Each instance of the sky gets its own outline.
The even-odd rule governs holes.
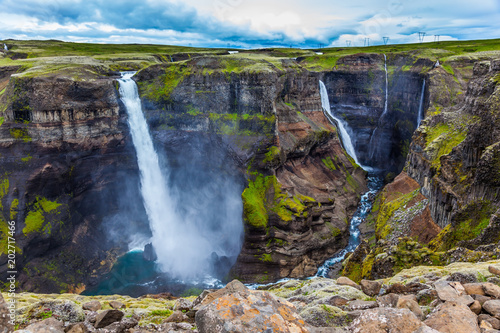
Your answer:
[[[79,42],[116,43],[142,43],[213,47],[254,48],[267,47],[288,47],[315,48],[319,46],[358,46],[383,44],[383,37],[389,37],[389,44],[412,43],[420,41],[418,32],[425,32],[424,42],[432,42],[439,34],[439,40],[459,40],[500,38],[500,0],[338,0],[140,0],[0,0],[0,39],[54,39]]]

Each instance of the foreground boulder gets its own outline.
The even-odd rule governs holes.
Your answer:
[[[103,328],[113,323],[118,322],[123,318],[124,314],[122,311],[118,310],[105,310],[98,314],[95,321],[95,328]]]
[[[12,325],[8,322],[10,321],[8,305],[7,304],[4,300],[1,293],[0,294],[0,333],[5,333],[10,332],[13,330]]]
[[[410,310],[406,309],[382,308],[364,310],[359,317],[353,321],[349,328],[354,333],[379,333],[394,332],[402,333],[427,332],[424,330],[425,326]],[[428,332],[432,332],[432,330],[428,331]]]
[[[264,291],[258,291],[244,290],[224,295],[214,300],[197,311],[195,316],[196,324],[200,333],[259,332],[290,333],[304,333],[309,332],[304,321],[300,317],[297,313],[295,307],[289,302]]]
[[[53,318],[49,318],[39,322],[38,322],[28,326],[24,331],[26,333],[30,332],[37,333],[63,333],[65,332],[63,323]]]
[[[465,305],[459,302],[453,302],[449,301],[439,306],[436,311],[431,314],[425,322],[428,326],[435,329],[440,332],[447,333],[479,333],[480,331],[478,324],[477,316]]]

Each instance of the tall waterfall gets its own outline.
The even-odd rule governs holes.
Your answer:
[[[346,151],[354,160],[358,165],[360,164],[357,158],[353,144],[349,135],[347,132],[345,122],[341,119],[335,116],[331,111],[327,90],[325,85],[320,79],[319,83],[320,87],[320,92],[322,107],[325,113],[326,113],[337,122],[338,128],[340,132],[340,136],[343,144]]]
[[[3,46],[5,51],[8,51],[8,48],[6,44],[5,45],[5,42]]]
[[[420,124],[424,117],[424,104],[425,90],[425,86],[426,82],[424,78],[421,94],[417,119],[417,127],[421,125]]]
[[[131,78],[135,73],[126,72],[119,81],[121,99],[126,108],[132,139],[137,155],[137,159],[140,173],[141,193],[152,233],[151,241],[158,257],[157,261],[160,269],[173,277],[183,279],[204,278],[213,267],[211,261],[214,257],[237,257],[241,244],[240,236],[243,228],[241,220],[241,202],[233,198],[229,205],[220,199],[217,205],[213,202],[208,202],[216,197],[216,190],[211,190],[212,195],[205,195],[201,200],[197,193],[191,195],[191,200],[196,201],[189,204],[196,206],[190,211],[185,210],[186,201],[178,191],[173,189],[169,183],[168,170],[161,169],[158,155],[154,148],[152,138],[142,109],[137,86]],[[218,215],[217,225],[215,227],[209,217],[215,208],[222,210]],[[201,207],[206,210],[200,214],[192,214],[197,207]],[[205,184],[199,184],[198,192],[206,191]],[[215,185],[225,187],[224,183]],[[234,191],[229,194],[234,196]]]
[[[371,135],[369,144],[370,154],[370,159],[373,159],[375,154],[379,147],[375,144],[373,143],[373,139],[377,137],[380,125],[381,125],[386,114],[388,110],[388,79],[387,62],[387,58],[385,54],[384,55],[384,59],[385,81],[385,96],[384,109],[378,121],[378,123]]]

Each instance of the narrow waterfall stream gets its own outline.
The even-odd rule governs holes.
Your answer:
[[[378,121],[378,123],[373,132],[371,136],[369,144],[370,154],[370,159],[374,160],[373,159],[375,155],[378,151],[378,146],[373,143],[374,138],[376,138],[379,134],[379,127],[383,124],[384,118],[388,111],[388,79],[387,62],[387,58],[385,54],[384,55],[384,59],[385,81],[385,97],[384,108],[382,113]]]
[[[417,127],[419,127],[421,123],[421,122],[424,118],[424,106],[425,90],[425,86],[426,82],[424,78],[423,83],[421,94],[419,105],[418,115],[417,120]]]
[[[8,51],[9,50],[6,44],[4,42],[3,46],[5,51]]]
[[[359,226],[367,216],[371,210],[374,196],[384,184],[382,176],[382,172],[362,165],[360,164],[362,168],[368,172],[368,191],[363,194],[357,210],[350,221],[349,231],[350,235],[347,247],[338,253],[333,257],[325,261],[319,268],[316,274],[319,277],[327,277],[331,267],[343,260],[346,254],[355,250],[360,243],[360,235]],[[329,114],[334,119],[338,122],[342,140],[345,147],[350,147],[350,151],[346,148],[346,151],[358,164],[355,151],[350,138],[343,125],[343,122],[332,113],[326,88],[323,82],[319,80],[320,88],[320,92],[323,110]],[[386,93],[387,91],[387,75],[386,77]],[[387,107],[387,96],[386,98],[386,109]]]
[[[340,138],[344,147],[346,151],[354,160],[358,164],[360,164],[357,158],[355,150],[350,136],[347,131],[346,127],[347,125],[344,120],[334,115],[331,109],[328,96],[327,90],[325,85],[321,80],[319,81],[321,101],[324,112],[328,120],[332,118],[336,121],[340,134]]]

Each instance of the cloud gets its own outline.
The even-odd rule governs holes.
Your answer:
[[[383,36],[389,36],[394,43],[418,41],[417,31],[426,31],[428,35],[438,34],[460,39],[495,38],[500,35],[500,9],[498,0],[482,0],[480,4],[464,0],[419,1],[401,0],[367,0],[351,1],[311,0],[307,2],[299,0],[214,0],[210,1],[202,0],[147,0],[140,2],[133,0],[118,0],[113,2],[101,0],[54,0],[50,2],[38,0],[0,0],[0,29],[3,38],[57,38],[62,40],[125,43],[191,44],[195,46],[225,46],[229,44],[239,47],[283,46],[292,44],[297,47],[314,47],[320,43],[328,45],[344,45],[347,37],[353,40],[363,40],[368,36],[373,44],[381,44]]]

